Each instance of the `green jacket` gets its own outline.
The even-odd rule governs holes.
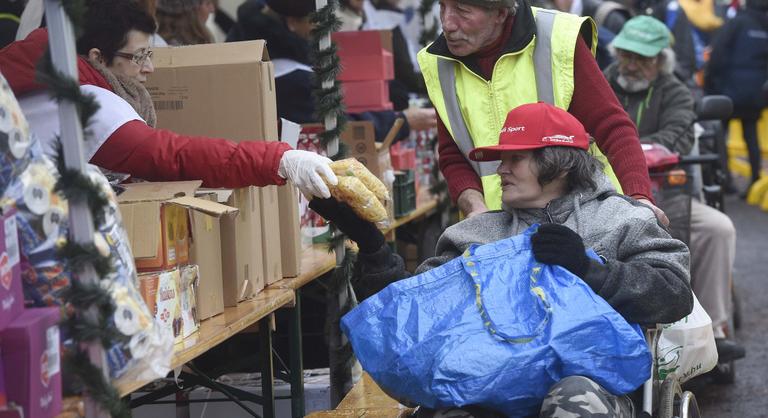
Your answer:
[[[646,143],[657,143],[663,145],[672,151],[684,155],[689,154],[694,143],[693,123],[696,119],[693,96],[688,88],[673,75],[660,74],[648,89],[640,92],[629,93],[619,86],[616,80],[618,76],[618,68],[616,62],[604,70],[606,77],[623,107],[633,121],[637,125],[641,142]]]

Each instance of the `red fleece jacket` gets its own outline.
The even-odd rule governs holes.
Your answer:
[[[569,112],[582,122],[586,129],[596,140],[597,145],[609,160],[626,195],[638,198],[645,198],[653,201],[650,188],[650,179],[636,128],[621,106],[583,39],[579,38],[576,46],[574,62],[574,91]],[[439,166],[447,182],[451,198],[456,202],[460,194],[467,189],[483,190],[481,181],[449,133],[442,120],[438,117],[438,136]],[[489,79],[494,65],[501,55],[511,31],[513,21],[510,17],[505,25],[504,35],[493,44],[478,53],[478,62],[484,78]]]
[[[277,173],[281,156],[291,146],[280,142],[250,141],[238,143],[223,139],[180,135],[170,131],[150,127],[139,119],[122,124],[102,145],[90,161],[99,167],[152,181],[202,180],[205,187],[218,187],[233,188],[251,185],[260,186],[286,183]],[[48,35],[46,29],[38,29],[30,34],[25,40],[12,43],[0,51],[0,69],[17,97],[40,90],[44,87],[35,81],[35,68],[48,43]],[[104,77],[80,56],[78,62],[80,85],[93,85],[112,90]]]

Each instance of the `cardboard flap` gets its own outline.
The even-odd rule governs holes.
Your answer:
[[[185,196],[193,196],[202,183],[199,179],[194,181],[164,182],[150,182],[125,184],[126,190],[118,196],[118,202],[123,203],[136,202],[163,201]]]
[[[154,48],[152,60],[154,66],[161,68],[211,65],[211,63],[222,64],[237,64],[253,62],[265,62],[269,61],[265,40],[248,41],[225,43]]]
[[[165,202],[179,205],[196,210],[215,217],[228,216],[235,216],[239,211],[239,209],[208,200],[198,198],[190,196],[182,196],[184,197],[174,198]]]
[[[157,232],[161,230],[159,213],[161,204],[158,200],[153,202],[141,202],[120,204],[120,208],[123,224],[129,240],[134,257],[138,259],[143,258],[156,257],[160,244],[161,235]]]

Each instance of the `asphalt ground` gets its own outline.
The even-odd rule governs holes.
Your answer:
[[[695,393],[703,418],[761,418],[768,417],[768,273],[768,212],[761,211],[758,207],[748,205],[736,195],[727,196],[726,212],[732,219],[737,231],[737,247],[734,276],[734,280],[738,297],[741,303],[742,325],[735,337],[746,347],[747,357],[735,362],[735,382],[731,384],[719,384],[707,377],[696,380],[683,386]]]

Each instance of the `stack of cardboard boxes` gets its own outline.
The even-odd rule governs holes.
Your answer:
[[[22,416],[47,418],[56,416],[60,412],[62,395],[61,388],[61,367],[59,327],[60,316],[58,308],[40,308],[24,309],[20,261],[20,256],[15,210],[0,211],[0,360],[0,412],[9,416]]]
[[[352,32],[337,32],[332,34],[332,40],[338,45],[338,52],[341,62],[342,71],[338,78],[342,85],[344,100],[348,112],[357,113],[368,111],[391,110],[393,107],[389,97],[389,80],[394,79],[394,63],[392,51],[392,35],[390,31],[354,31]]]
[[[143,270],[152,269],[151,276],[142,275],[142,282],[158,283],[156,302],[171,294],[160,289],[176,266],[195,265],[198,273],[196,319],[202,320],[223,312],[224,308],[253,297],[265,287],[285,277],[297,276],[300,272],[300,245],[298,211],[298,193],[293,186],[248,187],[234,190],[217,190],[199,189],[200,182],[132,184],[120,198],[124,220],[128,212],[127,229],[135,228],[131,240],[138,267]],[[274,141],[278,139],[273,67],[267,54],[264,41],[244,42],[154,49],[153,61],[155,70],[146,83],[157,111],[158,127],[183,134],[227,139],[235,141],[259,140]],[[176,327],[171,319],[170,326],[178,331],[179,339],[187,335],[182,307],[188,299],[179,300]],[[151,223],[158,230],[146,231],[149,225],[131,212],[143,207],[154,212]],[[169,319],[177,305],[172,303],[157,311]],[[183,293],[185,267],[178,270],[179,290]]]

